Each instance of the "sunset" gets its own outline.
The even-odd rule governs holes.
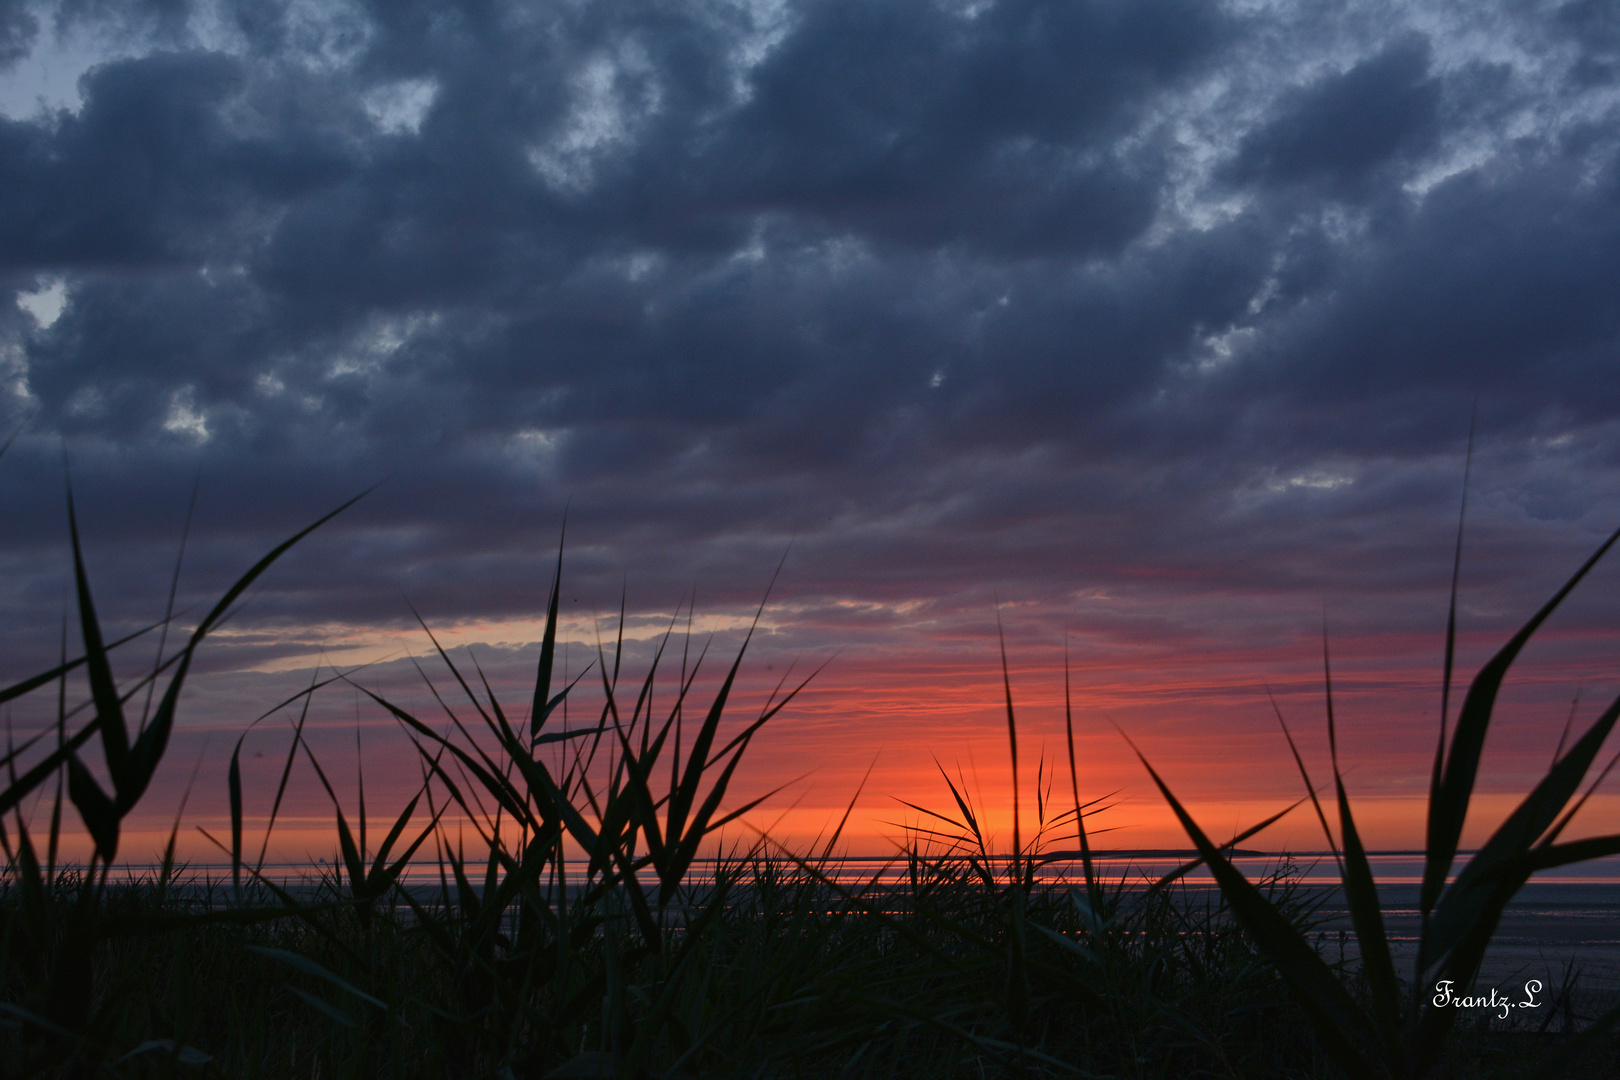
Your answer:
[[[1560,594],[1620,524],[1620,10],[1602,2],[1277,4],[1180,0],[607,3],[17,2],[0,14],[0,562],[0,708],[8,728],[5,904],[27,892],[25,841],[84,871],[83,895],[176,862],[236,890],[185,915],[221,927],[288,881],[339,862],[363,801],[374,845],[389,827],[422,845],[389,896],[411,927],[453,922],[448,852],[518,877],[530,841],[554,843],[558,913],[594,880],[653,955],[708,923],[667,907],[691,857],[967,858],[947,837],[968,832],[1013,893],[1027,859],[1034,942],[1097,951],[1091,908],[1042,923],[1041,889],[1099,899],[1088,858],[1203,859],[1196,887],[1219,897],[1313,1023],[1351,1008],[1319,1001],[1190,827],[1271,860],[1298,855],[1344,892],[1326,932],[1367,937],[1351,852],[1429,854],[1416,870],[1373,867],[1413,925],[1400,976],[1415,1018],[1435,978],[1496,977],[1429,920],[1447,875],[1516,829],[1515,809],[1563,762],[1574,786],[1514,852],[1593,888],[1591,1014],[1541,1028],[1572,1035],[1620,994],[1620,792],[1605,741],[1620,688],[1620,558],[1611,553]],[[1378,1060],[1291,1045],[1221,1059],[1115,1059],[1101,1034],[1035,1036],[1041,988],[978,1011],[893,992],[883,1035],[785,1020],[820,1075],[1239,1075],[1358,1076],[1474,1075],[1429,1023],[1377,1012]],[[518,1026],[466,1040],[466,1076],[782,1075],[781,1045],[662,1033],[640,1040],[560,1011],[545,1041]],[[128,1075],[249,1075],[223,1043],[182,1054],[186,1035],[37,1011],[23,960],[9,959],[0,1002],[19,1075],[92,1075],[155,1039]],[[399,1075],[400,1050],[350,1060],[311,1034],[261,1075]],[[362,965],[310,976],[405,1012]],[[1026,943],[1024,908],[973,941]],[[1556,595],[1561,598],[1494,675],[1488,663]],[[1595,837],[1578,866],[1527,849]],[[514,891],[512,923],[564,917]]]

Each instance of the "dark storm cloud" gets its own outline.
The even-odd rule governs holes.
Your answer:
[[[1301,91],[1275,119],[1245,136],[1231,168],[1235,177],[1281,183],[1320,181],[1335,189],[1354,189],[1369,173],[1398,155],[1418,155],[1430,149],[1438,135],[1439,83],[1428,77],[1429,47],[1425,39],[1415,38],[1400,42],[1344,72],[1329,75]]]
[[[1614,24],[1607,5],[1230,10],[1184,0],[880,4],[826,0],[787,5],[219,4],[0,6],[0,64],[21,73],[49,48],[85,58],[75,100],[34,108],[29,82],[0,85],[0,310],[0,437],[28,425],[0,466],[9,626],[35,628],[57,618],[63,577],[60,459],[65,443],[112,612],[129,620],[154,602],[193,476],[201,475],[192,600],[294,526],[380,477],[387,484],[276,573],[242,625],[402,622],[402,589],[443,619],[532,613],[563,506],[569,503],[581,591],[595,603],[627,572],[648,605],[669,604],[697,579],[721,608],[743,600],[795,536],[787,593],[808,612],[848,599],[983,613],[992,587],[1056,621],[1076,588],[1188,605],[1183,631],[1213,634],[1221,595],[1317,603],[1328,579],[1370,598],[1441,585],[1469,412],[1479,402],[1482,565],[1495,583],[1587,544],[1620,497],[1615,379],[1620,354],[1620,179]]]
[[[39,29],[38,19],[27,7],[23,0],[9,0],[0,6],[0,69],[11,66],[29,53]]]

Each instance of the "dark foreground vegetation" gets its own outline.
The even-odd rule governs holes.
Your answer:
[[[740,723],[725,717],[741,651],[711,698],[691,699],[700,659],[661,650],[640,683],[621,682],[616,646],[587,673],[605,702],[587,726],[563,729],[560,708],[574,687],[553,685],[560,559],[531,701],[516,709],[445,654],[439,713],[423,717],[362,689],[416,747],[421,787],[403,807],[344,806],[302,733],[311,689],[270,714],[288,718],[281,783],[275,792],[243,792],[236,748],[226,777],[232,832],[214,839],[231,865],[227,879],[207,884],[172,864],[135,883],[115,872],[121,830],[161,763],[194,651],[249,587],[304,531],[260,561],[143,679],[116,682],[73,531],[82,656],[0,691],[0,703],[34,692],[56,696],[58,723],[8,747],[0,809],[6,861],[0,894],[0,1070],[5,1076],[430,1077],[1239,1077],[1614,1076],[1618,1059],[1609,1016],[1535,1029],[1430,1006],[1424,985],[1437,976],[1470,986],[1504,905],[1535,870],[1620,851],[1620,837],[1559,843],[1584,778],[1620,712],[1620,701],[1558,754],[1554,767],[1492,840],[1449,878],[1495,691],[1517,651],[1563,592],[1481,672],[1437,751],[1419,970],[1402,980],[1392,968],[1377,894],[1338,775],[1336,834],[1300,765],[1309,800],[1339,861],[1362,961],[1348,966],[1314,931],[1312,902],[1287,864],[1259,883],[1242,879],[1223,854],[1267,823],[1215,845],[1164,788],[1221,889],[1189,893],[1175,875],[1157,883],[1104,881],[1095,873],[1086,818],[1101,807],[1078,792],[1070,738],[1068,791],[1055,797],[1045,766],[1034,786],[1034,836],[1015,835],[1008,853],[990,851],[970,801],[945,777],[951,805],[928,810],[888,874],[861,881],[837,866],[838,831],[809,851],[785,852],[766,839],[706,862],[719,830],[753,807],[725,798],[752,739],[799,691],[781,686],[761,713]],[[262,872],[266,836],[246,836],[244,804],[268,804],[272,829],[292,769],[309,769],[331,797],[337,855],[329,876],[293,887]],[[57,849],[65,813],[76,813],[96,848],[87,866],[61,867]],[[1072,881],[1044,872],[1061,843]],[[1008,689],[1007,732],[1016,762],[1017,726]],[[70,703],[69,681],[83,679],[89,699]]]

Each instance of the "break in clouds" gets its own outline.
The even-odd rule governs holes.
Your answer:
[[[884,627],[985,628],[998,597],[1012,623],[1122,640],[1229,639],[1240,622],[1271,617],[1309,637],[1326,601],[1346,628],[1439,630],[1471,413],[1478,417],[1466,583],[1484,620],[1533,606],[1620,518],[1620,16],[1608,1],[1301,5],[1191,0],[388,4],[0,2],[0,440],[20,431],[0,463],[5,647],[20,676],[53,655],[67,588],[65,457],[104,614],[127,625],[160,611],[193,480],[200,489],[180,602],[198,604],[282,536],[373,482],[383,485],[270,575],[239,622],[242,663],[313,649],[317,628],[408,624],[404,595],[440,623],[533,616],[566,506],[573,591],[586,610],[611,610],[626,578],[633,608],[667,611],[695,585],[700,609],[730,612],[756,600],[786,546],[779,623],[803,644],[881,642]]]

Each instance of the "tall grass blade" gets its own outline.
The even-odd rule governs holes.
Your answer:
[[[549,695],[555,661],[555,645],[559,608],[562,561],[566,532],[566,516],[559,539],[557,563],[548,602],[546,620],[538,664],[530,718],[530,738],[537,738],[547,718],[559,702],[550,701]]]
[[[151,677],[147,684],[146,693],[138,729],[143,731],[150,716],[153,693],[155,689],[158,674],[162,667],[164,653],[166,646],[168,629],[174,614],[174,607],[186,549],[200,486],[200,476],[194,483],[189,500],[170,584],[160,636]]]
[[[74,563],[75,590],[85,652],[86,668],[107,767],[115,790],[121,797],[130,780],[128,759],[130,752],[128,733],[118,692],[111,671],[84,565],[71,486],[68,492],[69,524]]]
[[[1227,841],[1219,846],[1220,851],[1229,851],[1253,836],[1258,834],[1288,815],[1307,800],[1303,797],[1281,810],[1250,827],[1235,834]],[[1150,887],[1150,891],[1160,891],[1199,867],[1206,863],[1201,853],[1198,857],[1187,861],[1161,877]]]
[[[248,945],[247,949],[256,954],[271,959],[314,977],[325,981],[361,1001],[385,1011],[390,1007],[385,1002],[355,986],[312,959],[294,952],[264,946]]]
[[[1338,1064],[1353,1077],[1383,1077],[1388,1071],[1367,1051],[1382,1044],[1379,1031],[1303,935],[1220,853],[1133,743],[1125,737],[1209,867],[1233,911],[1259,947],[1300,995],[1301,1004]]]
[[[36,689],[60,678],[84,665],[88,657],[80,656],[70,661],[64,660],[57,666],[11,685],[0,689],[0,704],[22,697]],[[150,632],[162,624],[155,622],[106,644],[105,649],[109,652]]]
[[[243,827],[243,808],[239,756],[245,735],[238,740],[231,757],[228,769],[227,780],[231,833],[231,868],[234,894],[239,901],[241,897],[241,882]]]
[[[1455,857],[1473,789],[1483,745],[1498,691],[1508,669],[1533,634],[1618,540],[1620,532],[1617,528],[1556,593],[1479,672],[1466,695],[1458,717],[1439,791],[1429,806],[1429,836],[1422,896],[1431,906],[1439,896]]]
[[[1420,975],[1440,964],[1482,917],[1490,917],[1496,900],[1492,892],[1477,885],[1496,865],[1520,858],[1554,824],[1587,773],[1592,762],[1620,717],[1620,698],[1616,699],[1501,825],[1441,896],[1422,942],[1419,961]],[[1447,969],[1463,974],[1452,964]]]
[[[1317,788],[1313,783],[1300,753],[1269,686],[1266,686],[1266,692],[1275,715],[1284,734],[1302,781],[1306,789],[1325,839],[1333,856],[1342,878],[1343,874],[1343,864],[1338,845],[1328,823],[1317,794]]]
[[[1078,788],[1074,734],[1068,642],[1065,638],[1064,662],[1065,729],[1076,835],[1081,854],[1087,901],[1093,912],[1100,910],[1102,897],[1101,886],[1096,876]]]
[[[1324,687],[1331,762],[1339,811],[1340,831],[1344,849],[1341,876],[1372,997],[1373,1009],[1383,1036],[1383,1058],[1396,1064],[1395,1072],[1400,1073],[1401,1041],[1400,988],[1393,965],[1379,897],[1368,859],[1355,825],[1337,756],[1336,718],[1333,703],[1331,667],[1327,633],[1324,625],[1323,640]]]
[[[1025,1032],[1029,1019],[1031,988],[1029,979],[1027,939],[1025,925],[1025,881],[1021,835],[1017,732],[1003,628],[998,609],[997,614],[998,643],[1000,647],[1013,791],[1013,853],[1011,886],[1008,892],[1011,928],[1008,944],[1007,1006],[1009,1021],[1017,1044],[1020,1073],[1023,1067]]]
[[[75,754],[68,757],[68,786],[69,794],[95,844],[95,854],[100,857],[104,867],[111,864],[116,855],[119,839],[121,815],[114,800],[105,794],[92,776]]]
[[[314,690],[323,683],[318,682],[320,668],[318,664],[311,677],[311,687],[305,693],[299,716],[293,728],[293,735],[280,776],[258,856],[255,862],[255,874],[262,869],[267,855],[268,846],[290,778],[290,774],[296,759]],[[284,702],[273,713],[288,703]]]
[[[0,793],[0,815],[12,810],[43,782],[56,774],[98,730],[99,725],[93,720],[66,740],[62,740],[58,748],[24,773],[10,782],[5,790]]]
[[[1432,810],[1440,803],[1449,720],[1449,705],[1453,682],[1456,632],[1456,614],[1469,482],[1471,468],[1476,416],[1471,418],[1465,462],[1462,499],[1460,508],[1450,587],[1443,665],[1441,714],[1436,749],[1432,768],[1429,797],[1430,811],[1426,850],[1435,851],[1440,842],[1440,821]],[[1426,865],[1420,896],[1421,921],[1424,926],[1444,883],[1445,872],[1449,871],[1449,865],[1437,875]]]

